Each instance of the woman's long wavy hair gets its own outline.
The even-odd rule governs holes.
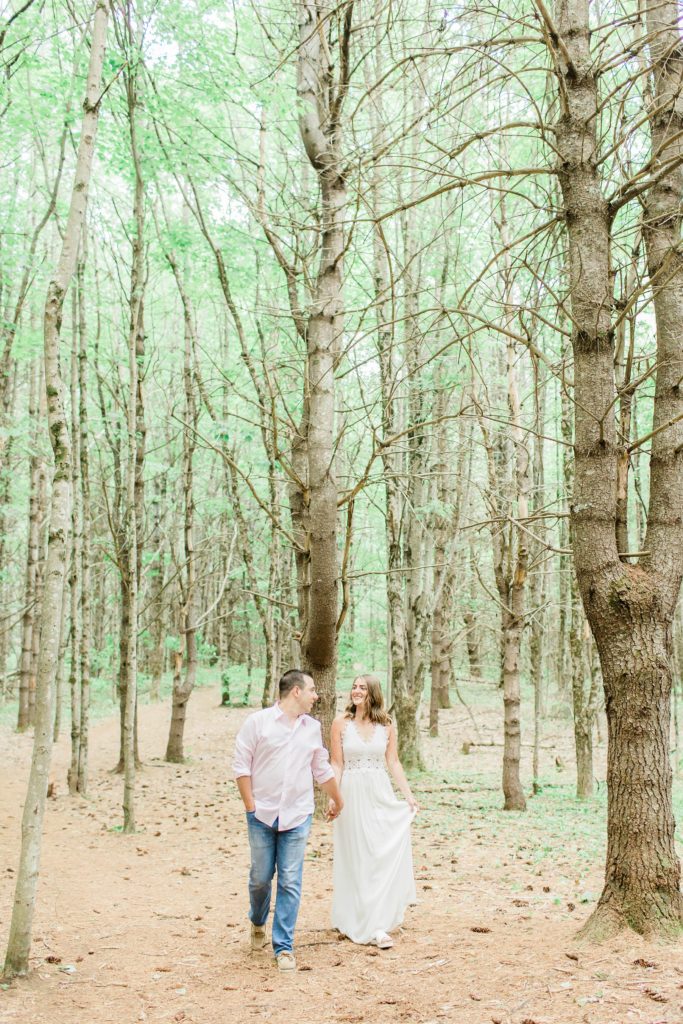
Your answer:
[[[367,716],[372,723],[387,726],[391,724],[391,719],[384,707],[384,699],[379,678],[372,674],[363,674],[354,678],[353,682],[362,681],[367,685]],[[356,707],[350,700],[345,710],[345,718],[355,719]]]

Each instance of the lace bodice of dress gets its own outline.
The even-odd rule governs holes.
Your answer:
[[[375,771],[384,771],[386,767],[385,760],[385,755],[388,738],[386,727],[382,725],[376,725],[369,739],[365,740],[361,735],[352,718],[345,726],[342,738],[342,743],[344,758],[344,772],[358,771],[362,772]]]

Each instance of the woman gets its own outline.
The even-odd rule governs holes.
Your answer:
[[[344,798],[344,810],[334,824],[334,884],[332,925],[354,942],[389,948],[394,944],[389,932],[402,924],[405,906],[416,901],[409,825],[418,809],[398,757],[395,728],[385,710],[380,682],[374,675],[360,675],[353,681],[349,703],[344,713],[333,722],[331,733],[331,762]],[[406,801],[398,800],[392,788],[387,767]]]

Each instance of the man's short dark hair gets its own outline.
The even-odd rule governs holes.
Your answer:
[[[304,688],[307,679],[313,678],[309,674],[300,669],[290,669],[283,674],[279,681],[279,698],[282,699],[288,695],[295,687]]]

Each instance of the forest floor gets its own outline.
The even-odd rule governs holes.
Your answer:
[[[167,704],[140,707],[140,743],[144,766],[137,779],[137,835],[120,834],[122,779],[109,772],[117,757],[118,721],[112,716],[92,724],[90,799],[69,798],[65,784],[69,739],[66,729],[55,749],[52,774],[56,791],[48,806],[30,976],[0,989],[0,1021],[5,1024],[130,1024],[140,1021],[197,1024],[261,1021],[501,1024],[679,1024],[683,1018],[683,945],[649,944],[630,933],[599,946],[580,946],[574,937],[600,891],[604,853],[604,785],[593,801],[574,801],[570,726],[567,721],[550,721],[544,741],[543,792],[529,800],[527,814],[501,812],[499,781],[500,746],[478,746],[462,754],[462,741],[478,738],[462,704],[442,714],[440,739],[424,739],[430,770],[413,783],[423,807],[413,827],[414,858],[419,897],[391,951],[355,946],[329,929],[332,867],[331,827],[315,822],[309,843],[297,937],[298,973],[280,977],[270,955],[249,952],[246,913],[247,847],[242,808],[229,771],[233,738],[248,709],[220,709],[218,689],[206,687],[194,692],[188,710],[185,766],[162,762],[169,717]],[[0,795],[0,955],[4,955],[19,845],[20,820],[32,740],[0,725],[3,768]],[[482,741],[498,740],[500,725],[499,695],[489,687],[474,711]],[[524,779],[530,778],[530,750],[525,748]],[[597,756],[597,775],[604,778],[603,749]]]

